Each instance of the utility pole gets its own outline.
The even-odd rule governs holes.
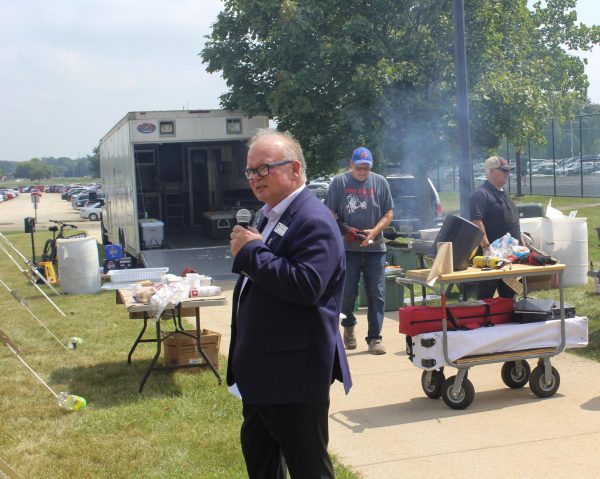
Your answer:
[[[464,31],[464,0],[454,0],[453,3],[455,31],[455,61],[457,102],[456,109],[458,136],[459,152],[459,177],[460,199],[460,208],[461,216],[468,219],[469,217],[469,208],[468,204],[469,198],[474,188],[470,150],[469,120],[468,99],[467,94],[468,90],[465,40]]]

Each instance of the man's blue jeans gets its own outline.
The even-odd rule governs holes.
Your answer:
[[[368,342],[372,339],[381,339],[381,335],[385,306],[385,276],[386,252],[346,252],[346,274],[343,298],[342,313],[346,315],[341,324],[345,327],[356,325],[357,321],[354,312],[354,308],[359,288],[360,274],[363,273],[366,294],[368,301],[368,336],[364,339]]]

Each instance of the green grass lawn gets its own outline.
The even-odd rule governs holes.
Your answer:
[[[3,312],[0,328],[20,350],[20,355],[55,392],[66,391],[86,397],[88,408],[77,413],[60,409],[52,395],[4,344],[0,344],[0,477],[3,461],[24,478],[92,478],[96,479],[135,478],[243,478],[247,475],[239,442],[239,429],[241,422],[241,402],[229,394],[224,385],[218,386],[215,376],[208,370],[194,372],[152,373],[141,395],[137,391],[139,383],[154,351],[152,344],[138,346],[131,365],[126,364],[127,354],[141,326],[140,321],[128,319],[123,306],[115,304],[115,293],[106,291],[93,295],[51,297],[68,316],[64,319],[31,285],[2,251],[0,251],[0,279],[25,299],[30,310],[65,344],[70,336],[80,336],[85,342],[76,350],[66,350],[52,338],[0,283],[0,308]],[[27,257],[31,253],[30,236],[23,234],[6,234],[10,241]],[[336,477],[347,479],[359,477],[336,463]],[[47,236],[42,231],[36,235],[36,248],[39,252]],[[221,357],[220,374],[225,377],[225,361]]]
[[[0,473],[3,460],[24,478],[52,478],[91,477],[100,479],[129,478],[241,478],[246,476],[239,440],[239,427],[241,423],[241,403],[227,392],[225,386],[218,386],[215,377],[208,371],[196,372],[152,373],[142,395],[137,392],[138,384],[153,353],[153,345],[140,345],[133,357],[133,365],[127,365],[126,356],[140,328],[139,321],[129,320],[123,307],[115,304],[114,292],[85,295],[53,297],[67,315],[64,319],[26,280],[4,253],[0,250],[0,280],[24,297],[31,311],[63,342],[73,335],[83,338],[84,344],[76,351],[68,351],[59,345],[0,284],[0,308],[3,312],[0,328],[19,348],[21,356],[56,392],[65,390],[86,397],[88,408],[79,412],[68,412],[59,408],[51,394],[7,348],[0,344]],[[600,295],[595,294],[591,280],[589,285],[565,289],[565,301],[576,306],[578,313],[589,317],[590,345],[586,348],[571,351],[596,360],[600,360]],[[595,227],[600,225],[600,208],[588,206],[597,199],[557,198],[552,201],[555,207],[576,205],[579,217],[588,217],[589,259],[600,263],[600,247]],[[6,235],[24,255],[29,256],[31,250],[29,234]],[[336,463],[336,477],[346,479],[359,477]],[[36,250],[40,251],[47,236],[42,231],[36,235]],[[547,203],[546,197],[523,197],[521,201]],[[535,292],[538,297],[556,297],[556,291]],[[220,364],[221,376],[225,376],[225,362],[222,357]]]

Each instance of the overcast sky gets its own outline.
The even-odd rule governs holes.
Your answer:
[[[0,105],[1,109],[0,160],[23,161],[36,157],[49,156],[74,158],[90,154],[102,136],[128,112],[142,110],[211,109],[219,107],[218,98],[226,89],[224,81],[217,75],[208,75],[198,55],[222,5],[219,0],[0,0]],[[588,56],[589,96],[594,103],[600,103],[600,45]],[[600,5],[597,0],[578,0],[578,17],[589,25],[600,24]]]

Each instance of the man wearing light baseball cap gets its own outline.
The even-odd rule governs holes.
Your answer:
[[[516,206],[503,187],[507,183],[509,172],[514,169],[514,165],[510,165],[507,160],[499,156],[493,156],[485,160],[484,166],[487,180],[479,187],[475,189],[469,200],[470,214],[470,220],[483,231],[484,235],[480,245],[484,255],[492,242],[508,233],[515,239],[520,240],[520,232],[519,215]],[[493,297],[496,289],[501,297],[513,297],[515,292],[502,281],[491,280],[479,283],[478,299],[489,298]]]
[[[342,320],[344,345],[348,349],[356,349],[357,343],[354,330],[357,322],[354,312],[354,307],[357,296],[361,271],[363,275],[368,304],[368,333],[365,339],[371,354],[382,354],[386,352],[383,346],[381,333],[385,307],[385,277],[386,249],[382,232],[393,220],[393,202],[389,185],[385,177],[371,171],[373,160],[371,152],[364,146],[355,150],[349,163],[349,171],[338,175],[333,179],[324,202],[332,211],[337,220],[344,238],[344,244],[346,255],[346,276],[343,297],[342,312],[346,317]]]

